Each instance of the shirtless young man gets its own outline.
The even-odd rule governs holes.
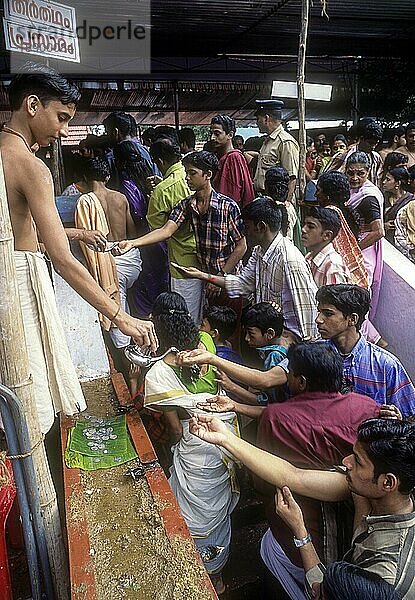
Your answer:
[[[104,249],[112,246],[113,242],[136,237],[137,233],[135,225],[130,213],[128,201],[124,194],[107,188],[106,184],[110,177],[110,167],[105,158],[97,158],[85,159],[80,169],[89,192],[81,195],[78,201],[75,213],[75,222],[77,226],[86,229],[102,229],[106,236]],[[94,278],[104,290],[115,299],[119,300],[122,309],[130,313],[127,297],[128,289],[132,287],[140,275],[142,263],[139,249],[134,249],[126,255],[112,257],[110,253],[96,252],[82,242],[81,247],[86,260],[87,266]],[[121,332],[117,327],[111,327],[109,320],[101,318],[101,326],[107,331],[116,349],[120,350],[126,347],[130,342],[130,337]],[[122,351],[114,353],[110,350],[117,367],[122,369],[125,376],[130,378],[131,370],[131,364]]]
[[[15,256],[26,341],[29,347],[37,338],[38,344],[36,348],[29,348],[30,367],[34,382],[36,400],[42,430],[45,434],[52,425],[55,413],[62,410],[69,415],[86,406],[79,389],[74,391],[77,381],[73,368],[72,386],[67,389],[71,363],[53,299],[53,293],[43,260],[36,253],[38,249],[38,232],[56,271],[89,303],[99,312],[105,315],[124,333],[131,336],[139,345],[156,349],[157,341],[152,323],[136,320],[127,314],[105,294],[83,266],[71,254],[67,237],[55,206],[53,184],[50,172],[43,162],[32,153],[33,145],[47,146],[60,137],[68,137],[68,125],[75,113],[80,94],[77,88],[56,72],[43,66],[38,66],[31,71],[15,76],[10,84],[9,92],[12,114],[10,121],[5,124],[0,135],[0,145],[10,214],[15,244]],[[46,339],[47,334],[55,327],[59,330],[57,348],[50,345],[55,340]],[[61,370],[55,365],[60,360]],[[54,373],[49,371],[53,365]],[[44,311],[46,303],[48,312]]]

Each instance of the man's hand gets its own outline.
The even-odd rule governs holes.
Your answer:
[[[126,253],[135,247],[135,246],[132,240],[123,240],[118,242],[117,246],[114,247],[111,251],[111,252],[114,256],[118,256],[122,255]]]
[[[217,413],[232,412],[235,410],[235,405],[233,401],[229,397],[225,395],[216,395],[205,402],[196,404],[197,408],[204,411],[209,412]]]
[[[195,278],[203,280],[206,279],[207,275],[198,269],[194,267],[186,267],[179,265],[175,262],[171,262],[171,265],[179,271],[186,277],[191,278]]]
[[[402,420],[403,418],[401,413],[398,407],[394,405],[382,405],[381,407],[380,405],[379,416],[381,418],[385,418],[389,419]]]
[[[294,536],[298,538],[301,538],[305,536],[305,527],[303,515],[300,507],[293,497],[290,490],[286,485],[281,489],[278,488],[275,498],[276,513],[282,518],[292,531]]]
[[[95,250],[100,251],[105,250],[107,242],[106,238],[102,232],[97,230],[80,230],[79,240],[91,247]]]
[[[206,415],[198,415],[191,418],[189,425],[191,433],[204,441],[214,444],[223,445],[231,434],[231,433],[224,423],[217,418]]]
[[[216,374],[215,381],[225,390],[229,392],[233,392],[235,388],[235,385],[233,381],[222,371],[218,369],[216,369]]]
[[[143,348],[148,348],[154,353],[158,347],[158,340],[155,332],[154,325],[151,321],[145,321],[134,318],[124,312],[112,321],[126,336],[131,336],[137,345]]]
[[[213,364],[214,359],[216,355],[203,349],[197,349],[190,351],[183,351],[178,354],[176,358],[176,364],[179,366],[189,366],[195,364],[203,365],[208,364]]]
[[[162,177],[158,176],[159,175],[155,175],[147,177],[146,182],[146,187],[148,192],[151,193],[158,184],[162,181],[163,181]]]

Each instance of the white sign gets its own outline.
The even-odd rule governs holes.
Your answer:
[[[76,23],[75,8],[64,5],[43,0],[4,0],[4,7],[5,17],[3,21],[6,49],[16,52],[27,53],[73,62],[80,63],[79,44],[76,29]]]
[[[332,85],[304,83],[304,89],[305,99],[310,100],[331,101]],[[298,98],[297,84],[296,82],[280,81],[273,81],[271,96],[281,98]]]

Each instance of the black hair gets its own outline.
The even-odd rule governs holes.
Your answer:
[[[210,306],[204,313],[204,318],[206,318],[212,328],[215,329],[219,332],[220,339],[225,340],[229,339],[233,334],[235,332],[238,321],[238,317],[236,313],[232,308],[224,306]]]
[[[384,173],[391,170],[399,165],[407,164],[409,159],[408,155],[398,152],[394,151],[387,154],[384,161],[383,168]]]
[[[259,152],[263,143],[264,139],[267,136],[251,136],[245,141],[244,150],[247,151],[252,151]]]
[[[365,139],[376,140],[381,141],[383,137],[383,130],[382,126],[373,119],[368,119],[366,120],[362,119],[358,124],[358,134],[360,138]]]
[[[261,221],[268,225],[271,231],[277,233],[281,230],[282,218],[282,214],[281,205],[278,205],[272,198],[266,197],[259,197],[254,199],[251,203],[244,207],[242,211],[242,217],[244,221],[251,221],[256,225]]]
[[[382,474],[391,472],[399,478],[399,492],[406,495],[412,494],[415,487],[415,423],[390,419],[368,419],[359,425],[357,432],[357,440],[364,444],[365,449],[374,467],[374,475],[375,481]]]
[[[394,178],[394,179],[402,185],[402,188],[406,188],[407,184],[408,186],[410,176],[408,171],[406,167],[400,166],[392,168],[387,172]]]
[[[147,127],[141,134],[141,139],[144,145],[150,146],[153,143],[154,139],[154,134],[155,130],[154,127]]]
[[[308,135],[307,134],[306,141],[306,146],[307,148],[311,147],[314,143],[314,142],[313,138]]]
[[[242,139],[242,144],[244,144],[244,140],[243,136],[238,134],[233,137],[233,141],[236,142],[236,140],[240,139],[241,141]]]
[[[129,114],[125,112],[120,111],[116,111],[111,113],[103,120],[103,124],[108,134],[116,129],[117,129],[122,136],[128,136],[135,137],[137,134],[137,125],[135,119]]]
[[[265,189],[267,194],[276,201],[285,202],[288,196],[289,184],[290,178],[287,170],[283,167],[270,167],[265,174]]]
[[[319,221],[322,227],[323,231],[329,230],[333,232],[332,240],[337,236],[341,228],[342,223],[340,218],[336,212],[330,208],[326,208],[317,206],[313,206],[308,210],[306,215]]]
[[[415,165],[413,165],[407,169],[409,174],[410,180],[414,180],[415,178]]]
[[[179,145],[179,141],[177,132],[175,128],[171,126],[163,125],[158,125],[154,130],[153,143],[159,140],[164,139],[171,139],[175,144]]]
[[[383,140],[386,144],[388,148],[394,141],[395,136],[400,137],[404,135],[405,133],[405,129],[403,126],[399,126],[395,128],[389,128],[384,130]]]
[[[405,129],[405,134],[407,134],[409,130],[415,130],[415,121],[410,121],[412,122],[409,122]]]
[[[178,162],[181,156],[180,150],[180,146],[171,138],[159,138],[150,146],[150,152],[151,156],[154,161],[161,159],[166,163],[172,164]]]
[[[347,141],[346,137],[342,134],[338,134],[334,136],[332,142],[333,144],[336,141],[341,141],[345,143],[347,146]]]
[[[397,593],[392,585],[386,581],[380,576],[356,565],[341,561],[337,561],[332,563],[327,567],[322,585],[324,593],[324,597],[328,600],[350,600],[354,599],[369,600],[400,600],[401,595]]]
[[[225,133],[228,134],[236,131],[236,127],[234,119],[228,115],[224,114],[219,114],[214,116],[211,120],[211,124],[216,124],[221,125]]]
[[[121,179],[131,179],[144,194],[146,191],[146,183],[147,177],[152,176],[153,172],[149,164],[138,150],[135,142],[131,140],[126,140],[114,146],[114,156],[117,168],[121,176]]]
[[[322,173],[318,179],[317,184],[321,189],[323,193],[329,197],[330,203],[338,207],[341,211],[349,227],[356,239],[359,237],[359,225],[351,209],[344,204],[350,197],[350,185],[346,176],[342,173],[335,171]]]
[[[318,303],[320,302],[330,304],[342,312],[345,318],[355,313],[358,315],[358,321],[355,328],[359,330],[370,308],[370,294],[368,290],[360,286],[349,284],[336,284],[323,286],[316,292],[316,299]]]
[[[174,346],[181,350],[189,350],[196,349],[199,343],[199,330],[189,313],[185,299],[179,294],[175,292],[164,292],[157,297],[152,308],[152,318],[157,336],[159,341],[159,348],[161,352],[166,351],[169,347]]]
[[[213,153],[203,150],[198,152],[193,152],[187,155],[183,159],[183,164],[187,166],[191,165],[198,169],[200,169],[204,172],[211,171],[213,176],[215,175],[218,169],[219,162],[217,157]]]
[[[259,302],[248,309],[243,315],[241,321],[242,325],[246,328],[251,327],[257,327],[264,335],[271,327],[275,332],[275,337],[280,337],[283,331],[284,321],[283,314],[268,302]]]
[[[346,170],[352,165],[361,164],[365,169],[369,171],[370,167],[370,160],[368,156],[365,152],[357,151],[351,154],[347,159],[346,164]]]
[[[281,121],[282,119],[282,109],[271,108],[265,107],[260,107],[262,108],[258,108],[255,112],[255,116],[260,115],[267,115],[272,118],[272,119]]]
[[[183,128],[179,130],[178,135],[179,143],[186,143],[186,145],[190,148],[194,148],[196,139],[195,133],[193,129],[189,127],[185,128]]]
[[[295,376],[304,376],[307,382],[306,387],[307,391],[312,392],[316,391],[332,393],[341,391],[343,387],[343,361],[339,353],[325,342],[321,341],[319,342],[300,342],[289,347],[287,356],[290,369]]]
[[[94,158],[85,158],[80,165],[81,172],[86,181],[97,181],[104,182],[110,175],[110,168],[108,162],[104,158],[100,157]]]
[[[9,100],[12,112],[20,109],[24,98],[30,95],[36,95],[39,99],[45,108],[50,101],[59,101],[65,105],[74,104],[75,106],[79,103],[81,96],[80,92],[74,84],[53,69],[44,65],[30,63],[25,66],[25,72],[16,74],[12,79],[8,89]]]

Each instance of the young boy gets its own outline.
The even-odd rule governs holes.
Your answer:
[[[305,258],[309,265],[315,282],[319,288],[325,285],[345,283],[349,283],[351,279],[350,273],[342,257],[334,248],[332,241],[339,233],[341,226],[341,222],[340,218],[336,212],[328,208],[318,207],[312,207],[304,220],[302,231],[302,242],[308,252]]]
[[[265,302],[254,304],[246,313],[241,320],[246,332],[245,339],[248,345],[256,348],[263,362],[264,370],[268,370],[277,365],[286,358],[288,349],[295,339],[289,331],[283,329],[284,320],[282,314],[272,304]],[[255,415],[251,410],[247,416],[257,416],[263,411],[257,408],[278,400],[274,389],[270,389],[265,393],[257,394],[244,388],[233,382],[224,374],[219,371],[219,379],[223,388],[242,403],[252,405],[256,407]]]
[[[237,314],[232,308],[224,306],[211,306],[205,311],[200,329],[210,334],[214,341],[216,346],[216,354],[221,357],[241,365],[243,360],[240,355],[232,349],[232,345],[228,340],[235,332],[237,325]]]

